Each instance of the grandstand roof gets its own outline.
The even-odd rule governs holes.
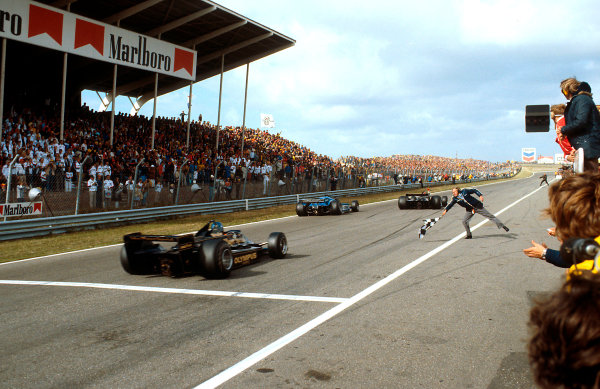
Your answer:
[[[56,7],[70,12],[139,33],[161,39],[174,44],[195,49],[197,53],[196,83],[221,73],[221,54],[225,55],[224,72],[265,57],[294,45],[296,41],[286,36],[208,0],[36,0],[42,3]],[[113,65],[70,54],[68,65],[68,82],[71,92],[87,89],[107,92],[112,91]],[[124,95],[137,98],[143,96],[152,98],[154,93],[154,73],[119,65],[117,77],[117,95]],[[62,54],[51,53],[48,49],[12,42],[7,58],[31,58],[32,62],[45,61],[57,61],[55,65],[49,67],[59,72],[55,77],[60,78],[62,66]],[[187,80],[159,74],[158,96],[190,84]],[[17,71],[22,69],[17,64],[13,69]]]

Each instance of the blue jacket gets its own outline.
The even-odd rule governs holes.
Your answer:
[[[569,268],[572,264],[568,264],[564,259],[563,260],[560,254],[560,251],[551,249],[547,249],[546,254],[546,262],[550,263],[558,267],[565,268]]]
[[[568,105],[568,109],[565,113],[565,117],[566,125],[562,127],[561,132],[568,137],[570,143],[576,149],[583,148],[585,159],[600,158],[600,115],[592,98],[585,94],[578,94],[572,98]]]
[[[474,208],[479,209],[483,208],[483,204],[480,200],[470,195],[475,194],[478,196],[482,196],[481,192],[474,188],[472,189],[463,189],[459,192],[458,196],[453,196],[451,201],[446,205],[445,210],[447,211],[457,204],[463,207],[470,212]]]

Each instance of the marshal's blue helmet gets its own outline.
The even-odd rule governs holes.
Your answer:
[[[211,233],[222,233],[223,231],[223,225],[219,222],[213,221],[210,226]]]

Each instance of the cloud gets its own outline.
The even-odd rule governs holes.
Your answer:
[[[588,81],[594,90],[600,90],[600,57],[596,46],[600,36],[600,26],[597,22],[600,6],[597,0],[570,2],[551,0],[481,0],[368,3],[348,0],[262,1],[220,0],[220,4],[296,40],[295,46],[250,64],[246,126],[258,128],[260,112],[274,114],[278,131],[288,138],[325,155],[388,156],[394,154],[432,154],[450,157],[475,158],[497,161],[520,158],[521,147],[537,147],[540,155],[552,155],[557,149],[552,134],[525,134],[524,129],[524,107],[528,104],[550,104],[564,101],[558,88],[559,81],[571,75]],[[246,66],[225,73],[220,120],[223,125],[242,125]],[[216,124],[218,112],[219,76],[194,85],[193,119],[202,113],[204,119]],[[159,100],[159,113],[175,116],[187,107],[187,87]],[[151,115],[150,101],[143,109]]]

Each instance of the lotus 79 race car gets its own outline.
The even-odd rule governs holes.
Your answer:
[[[399,197],[398,201],[398,205],[399,209],[440,209],[446,206],[448,202],[448,197],[435,195],[432,196],[428,193],[424,193],[422,194],[407,194]]]
[[[324,215],[328,214],[339,215],[350,212],[359,212],[359,204],[357,200],[353,200],[350,204],[346,203],[342,203],[338,200],[328,196],[322,196],[324,197],[299,199],[300,200],[296,205],[296,212],[298,216],[317,215]]]
[[[256,262],[262,254],[267,254],[273,258],[282,258],[287,254],[288,248],[286,236],[281,232],[272,232],[265,243],[255,243],[244,236],[240,230],[230,230],[224,231],[221,222],[210,221],[196,233],[181,235],[144,235],[138,232],[125,235],[120,257],[121,263],[125,271],[131,274],[161,274],[172,277],[190,274],[201,274],[208,278],[227,278],[233,269]],[[155,242],[171,242],[175,244],[170,247],[165,248]]]

